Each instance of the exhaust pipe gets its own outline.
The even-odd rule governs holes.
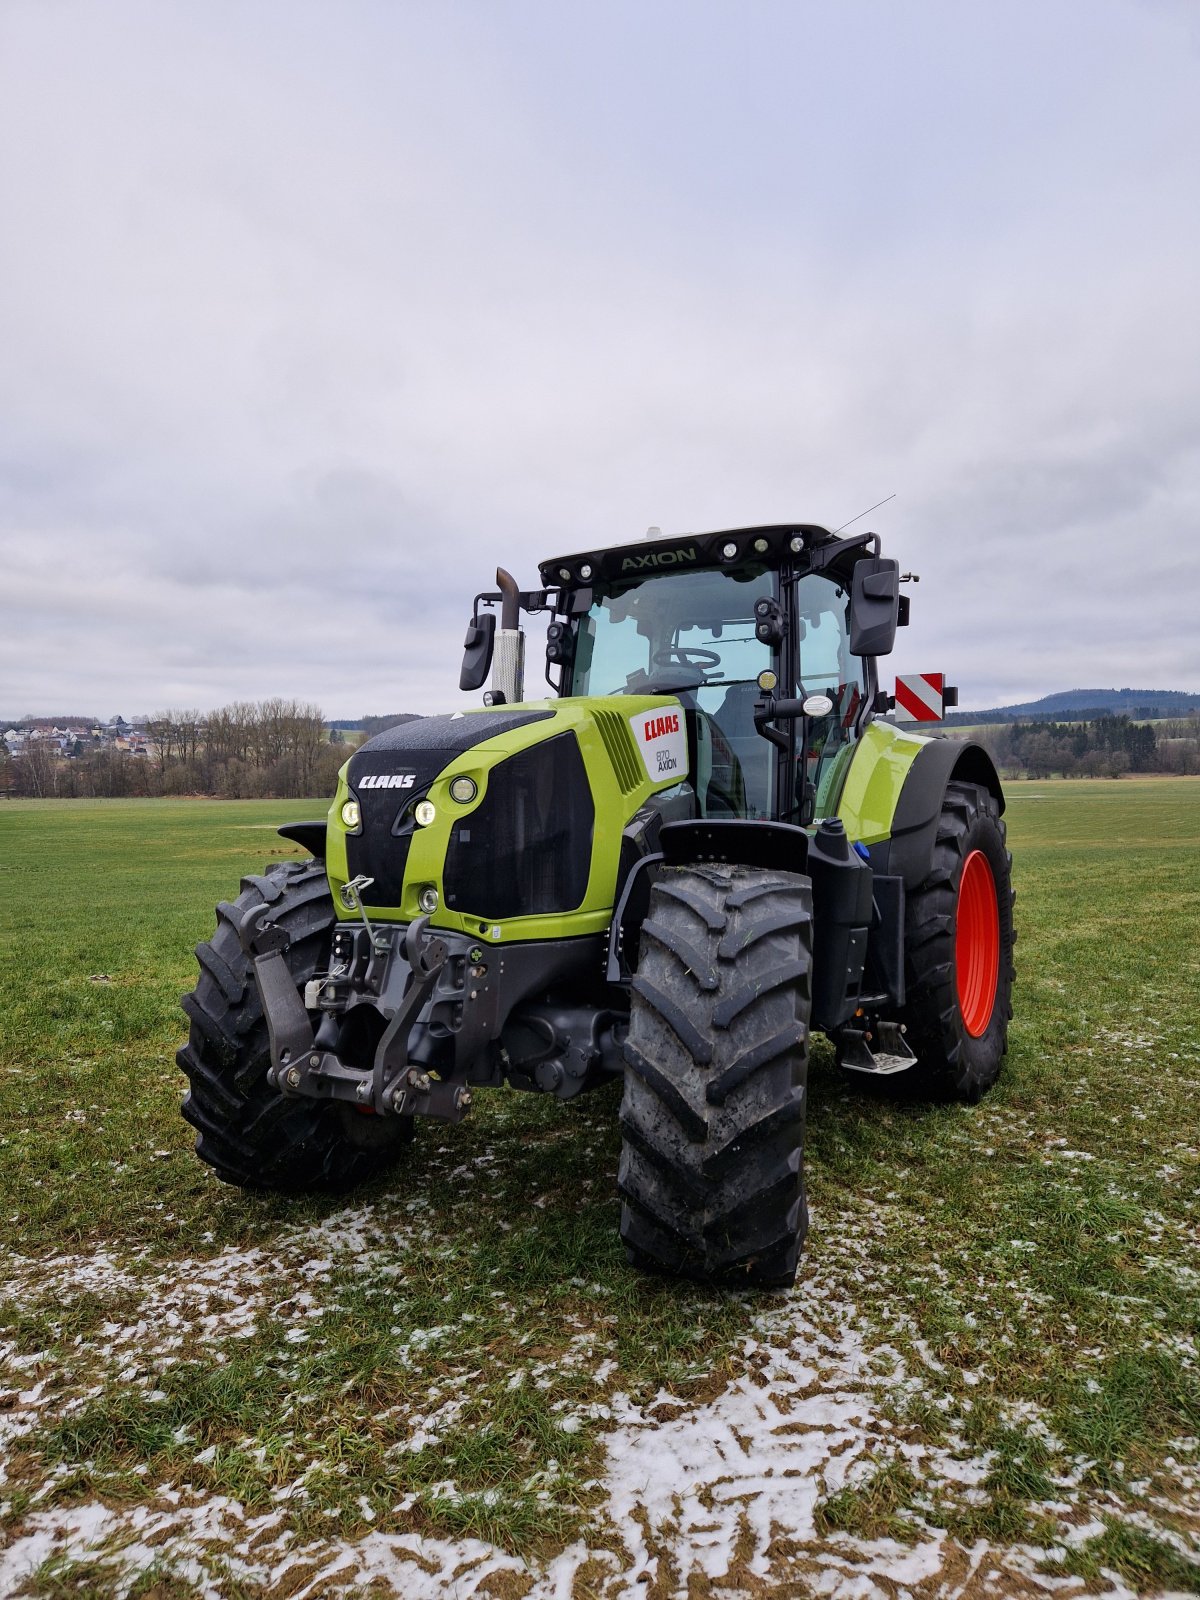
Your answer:
[[[493,691],[503,695],[505,703],[515,703],[523,700],[524,656],[524,634],[520,627],[520,597],[516,580],[504,568],[497,568],[496,582],[502,598],[500,625],[496,632],[492,677]]]

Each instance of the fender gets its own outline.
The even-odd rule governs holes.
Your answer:
[[[282,825],[275,830],[281,837],[298,844],[318,860],[324,860],[326,853],[326,821],[301,821]]]
[[[632,974],[631,952],[636,949],[638,934],[648,908],[650,886],[658,866],[680,866],[711,862],[780,869],[801,874],[807,872],[810,840],[806,831],[793,825],[755,819],[683,819],[664,823],[656,814],[643,810],[625,830],[617,901],[610,929],[605,975],[610,984],[628,987]]]
[[[870,846],[871,862],[877,872],[902,877],[907,890],[917,887],[927,876],[936,838],[937,826],[949,781],[957,780],[984,786],[996,799],[1002,814],[1005,803],[998,773],[987,750],[977,743],[934,738],[917,754],[903,785],[893,820],[890,840]]]
[[[778,869],[803,874],[807,870],[809,838],[805,830],[791,824],[756,819],[722,818],[682,820],[663,824],[660,837],[664,865],[675,866],[712,862]]]

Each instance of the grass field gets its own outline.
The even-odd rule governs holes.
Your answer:
[[[252,1600],[349,1595],[540,1597],[856,1594],[1200,1593],[1200,1052],[1192,1013],[1200,994],[1200,779],[1013,784],[1008,815],[1018,891],[1018,1009],[1002,1082],[979,1108],[914,1104],[844,1083],[823,1043],[813,1059],[808,1155],[813,1227],[795,1291],[751,1298],[647,1279],[626,1268],[617,1236],[615,1089],[568,1107],[510,1093],[481,1096],[462,1127],[429,1127],[395,1176],[348,1202],[270,1200],[225,1188],[193,1158],[174,1061],[195,944],[242,873],[294,852],[271,824],[320,811],[308,803],[120,802],[0,804],[0,1220],[0,1595]]]

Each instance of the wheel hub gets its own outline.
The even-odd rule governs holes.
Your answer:
[[[965,1029],[973,1037],[980,1037],[986,1032],[992,1017],[997,992],[1000,958],[1000,936],[997,893],[992,869],[984,851],[974,850],[966,856],[960,881],[956,927],[955,958],[958,999]]]

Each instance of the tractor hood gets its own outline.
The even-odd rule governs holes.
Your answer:
[[[404,790],[423,789],[458,756],[477,745],[539,722],[551,721],[554,713],[549,709],[499,708],[465,713],[417,718],[381,733],[359,747],[347,765],[347,780],[351,790]]]
[[[610,918],[623,831],[648,796],[682,783],[690,774],[684,710],[676,698],[661,696],[558,700],[416,719],[380,734],[356,751],[344,768],[329,818],[327,866],[340,917],[356,914],[340,891],[349,879],[370,878],[360,897],[372,919],[407,921],[426,913],[435,924],[495,940],[600,931]]]

